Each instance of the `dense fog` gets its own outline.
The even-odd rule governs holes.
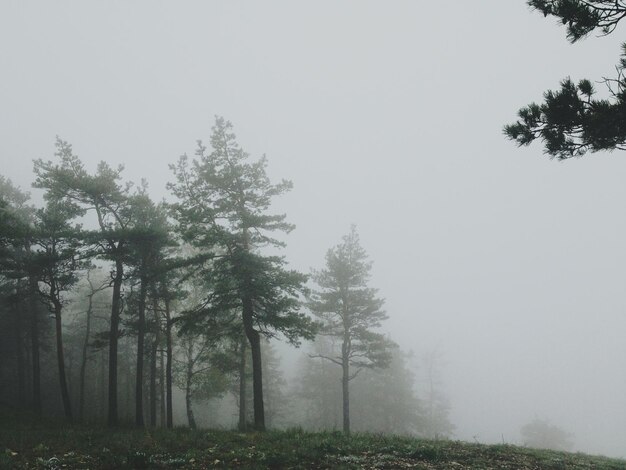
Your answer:
[[[388,317],[377,330],[398,344],[397,378],[412,373],[415,395],[423,407],[434,382],[452,428],[430,435],[474,442],[524,444],[521,427],[540,420],[568,432],[574,450],[626,458],[626,294],[625,158],[621,151],[602,152],[560,162],[544,155],[541,144],[520,148],[503,136],[502,127],[516,119],[516,111],[556,87],[563,78],[599,80],[613,74],[620,53],[621,31],[569,44],[562,26],[530,10],[523,1],[382,2],[358,1],[182,2],[4,2],[0,7],[0,157],[1,173],[42,205],[42,190],[33,188],[33,159],[54,160],[56,135],[69,143],[91,173],[102,159],[114,167],[123,164],[123,181],[147,181],[152,200],[174,201],[165,184],[176,181],[170,168],[183,153],[193,157],[198,138],[209,146],[216,115],[231,121],[239,144],[254,159],[267,155],[267,172],[273,183],[291,179],[294,188],[272,201],[270,214],[283,214],[296,230],[276,235],[287,246],[270,252],[284,255],[289,267],[306,274],[324,269],[326,251],[340,243],[354,225],[372,267],[368,285],[376,290]],[[301,371],[315,349],[310,341],[297,350],[278,338],[265,347],[279,360],[285,394],[304,381]],[[232,383],[224,399],[194,404],[198,424],[238,425]],[[353,427],[368,430],[371,424],[362,415],[370,371],[354,380]],[[186,424],[184,392],[174,389],[174,423]],[[341,429],[341,410],[325,421],[316,413],[320,426]],[[305,425],[311,417],[290,415],[283,425]],[[341,404],[339,395],[321,403]],[[339,376],[328,379],[341,390]]]

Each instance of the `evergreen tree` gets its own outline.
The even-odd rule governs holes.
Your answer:
[[[360,244],[356,229],[353,225],[349,234],[343,237],[343,242],[328,251],[326,257],[326,268],[314,274],[313,278],[320,288],[312,297],[310,304],[311,311],[322,321],[321,334],[336,337],[341,343],[341,352],[331,355],[319,354],[315,355],[342,367],[343,420],[343,429],[345,433],[350,433],[350,409],[349,384],[363,368],[387,367],[391,360],[391,349],[394,344],[382,334],[374,331],[388,317],[382,309],[384,301],[376,296],[378,290],[368,287],[371,265],[367,258],[367,254]]]
[[[53,316],[55,321],[56,349],[60,386],[65,416],[70,421],[73,417],[67,381],[64,353],[62,315],[66,301],[64,295],[78,282],[78,271],[87,266],[79,260],[81,247],[80,234],[80,228],[71,225],[70,221],[82,212],[73,206],[61,204],[57,201],[49,201],[46,208],[37,211],[36,221],[33,231],[30,261],[37,280],[37,289],[48,310]]]
[[[127,254],[128,232],[132,222],[133,212],[129,205],[129,195],[130,185],[121,186],[120,182],[123,166],[113,170],[106,162],[100,162],[94,175],[89,174],[80,160],[73,152],[70,144],[57,137],[55,154],[59,162],[35,160],[35,168],[36,180],[34,186],[46,190],[45,196],[47,200],[75,208],[95,212],[99,230],[88,233],[87,240],[93,249],[93,255],[113,263],[111,275],[112,283],[112,296],[110,320],[109,343],[108,423],[111,427],[118,424],[118,343],[120,335],[121,298],[124,275],[124,261]]]
[[[172,206],[184,239],[196,247],[207,249],[219,248],[208,272],[214,290],[207,296],[204,311],[207,315],[234,310],[241,312],[241,322],[250,346],[252,356],[254,413],[256,430],[265,429],[262,376],[261,336],[271,337],[279,332],[296,345],[301,337],[310,338],[314,335],[314,323],[300,311],[299,295],[304,289],[305,275],[286,269],[284,259],[277,256],[265,256],[258,250],[265,246],[279,247],[284,244],[268,234],[276,230],[288,232],[294,227],[285,222],[285,215],[270,215],[266,214],[273,198],[291,188],[291,182],[284,181],[275,185],[271,183],[266,173],[266,157],[251,163],[248,154],[239,147],[232,132],[232,125],[222,118],[217,118],[211,138],[211,153],[200,141],[193,162],[183,155],[173,168],[177,182],[169,186],[179,201]]]
[[[544,93],[544,102],[540,104],[532,103],[518,111],[519,120],[504,127],[504,134],[519,145],[528,145],[537,139],[543,140],[545,153],[561,160],[603,150],[626,150],[626,45],[624,45],[621,59],[616,68],[618,76],[604,80],[609,95],[608,99],[598,98],[595,88],[590,80],[584,79],[577,83],[569,78],[563,79],[560,90],[554,91],[550,90]],[[575,42],[594,30],[599,28],[603,34],[610,34],[616,27],[619,21],[626,16],[626,3],[620,0],[529,0],[527,4],[547,16],[554,16],[567,26],[567,35],[570,41]]]

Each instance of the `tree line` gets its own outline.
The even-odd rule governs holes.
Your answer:
[[[57,395],[66,420],[106,421],[109,426],[132,422],[137,426],[173,426],[175,393],[183,391],[188,424],[195,428],[194,402],[224,406],[225,396],[236,397],[239,430],[262,430],[279,422],[289,405],[296,407],[284,423],[310,427],[339,427],[334,419],[314,420],[309,413],[316,407],[340,413],[342,430],[351,432],[350,386],[359,391],[357,422],[370,413],[362,398],[379,388],[378,403],[395,400],[399,410],[388,412],[386,429],[450,435],[446,406],[441,405],[438,425],[427,425],[427,407],[418,399],[404,353],[379,329],[386,317],[384,302],[369,284],[370,263],[354,228],[327,253],[325,268],[309,276],[289,268],[284,257],[274,254],[285,245],[282,235],[294,229],[283,214],[270,213],[273,199],[291,189],[291,181],[271,182],[266,172],[267,158],[253,160],[238,144],[230,122],[216,117],[208,147],[199,141],[193,158],[183,155],[171,167],[173,181],[167,185],[172,201],[157,203],[150,198],[145,181],[138,185],[123,181],[123,169],[101,161],[91,174],[68,142],[57,138],[54,160],[35,160],[33,187],[43,190],[43,208],[31,205],[27,194],[0,175],[0,401],[41,415],[54,408]],[[310,385],[287,388],[270,340],[278,337],[294,345],[315,340],[312,351],[300,362],[296,383]],[[393,374],[398,391],[383,390],[389,379],[385,374]],[[338,407],[336,386],[342,384]]]

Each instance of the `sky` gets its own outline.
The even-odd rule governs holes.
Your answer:
[[[437,348],[446,360],[442,373],[457,438],[471,441],[520,443],[519,428],[535,418],[545,419],[573,434],[577,450],[626,457],[626,279],[625,156],[619,152],[595,154],[563,162],[548,159],[539,144],[519,149],[502,135],[502,126],[515,120],[517,111],[565,78],[598,80],[614,75],[624,29],[570,45],[557,22],[529,10],[524,0],[455,0],[447,2],[342,0],[328,1],[43,1],[4,0],[0,5],[0,173],[27,190],[32,182],[32,159],[53,159],[55,135],[67,140],[91,170],[101,160],[124,165],[127,180],[147,179],[154,199],[167,198],[166,182],[174,180],[168,166],[184,153],[193,154],[196,139],[208,140],[216,114],[232,121],[240,144],[254,157],[266,154],[272,179],[292,179],[295,188],[273,205],[298,227],[287,238],[286,256],[292,266],[304,272],[323,266],[325,253],[355,224],[373,263],[371,283],[385,299],[389,318],[383,329],[405,349],[420,355]]]

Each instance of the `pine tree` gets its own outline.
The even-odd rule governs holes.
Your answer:
[[[528,145],[537,139],[543,140],[545,153],[560,160],[581,156],[589,152],[620,150],[626,149],[626,43],[623,47],[621,60],[616,68],[617,77],[603,79],[609,95],[608,99],[598,98],[596,89],[588,78],[576,82],[569,78],[562,80],[560,89],[556,91],[550,90],[544,93],[544,100],[542,104],[533,103],[519,110],[517,122],[504,126],[504,133],[510,139],[516,141],[519,146]],[[545,16],[554,16],[567,26],[567,37],[573,43],[596,29],[600,29],[603,34],[610,34],[617,26],[619,21],[626,16],[626,3],[620,0],[528,0],[529,6],[541,12]]]
[[[275,185],[271,183],[266,173],[267,162],[265,156],[253,163],[237,143],[230,123],[217,117],[211,138],[211,153],[200,141],[193,162],[183,155],[172,169],[177,181],[169,186],[179,201],[172,206],[184,240],[201,249],[217,249],[210,270],[205,273],[210,278],[213,289],[207,297],[204,311],[207,315],[234,310],[241,312],[241,322],[252,352],[254,414],[256,430],[263,430],[265,426],[262,379],[261,336],[271,337],[279,332],[296,345],[301,337],[312,338],[315,325],[300,311],[299,295],[304,289],[305,276],[295,271],[287,270],[283,257],[261,255],[260,248],[267,246],[280,247],[284,244],[268,234],[274,231],[288,232],[294,227],[285,222],[285,215],[267,215],[272,199],[291,188],[291,182],[285,181]]]
[[[343,242],[326,252],[326,268],[314,274],[313,278],[320,288],[312,297],[310,304],[311,311],[322,321],[321,334],[336,337],[341,343],[341,351],[335,355],[319,354],[315,355],[342,367],[343,421],[343,429],[345,433],[350,433],[350,407],[349,384],[363,368],[386,367],[390,364],[393,343],[382,334],[375,331],[388,316],[382,309],[384,301],[376,296],[378,290],[368,287],[371,265],[367,258],[367,254],[360,244],[356,229],[353,225],[349,234],[343,237]]]

